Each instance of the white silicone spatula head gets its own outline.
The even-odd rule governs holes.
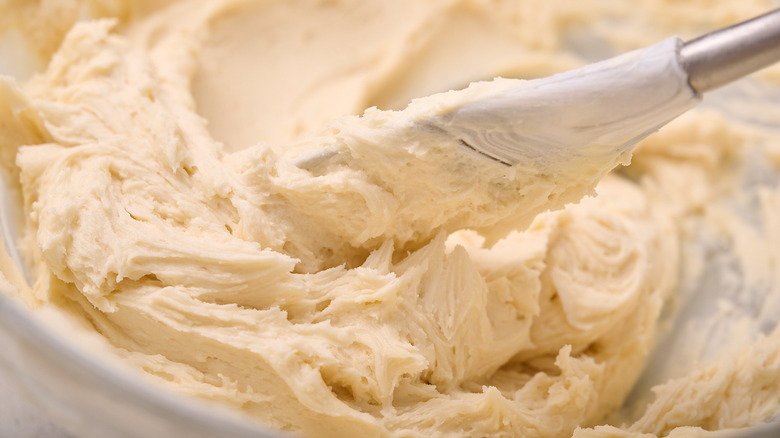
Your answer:
[[[548,78],[523,82],[497,91],[494,87],[482,95],[477,91],[463,95],[463,100],[428,122],[462,141],[464,145],[505,164],[533,167],[537,171],[544,171],[546,163],[558,167],[569,160],[575,167],[578,156],[598,154],[621,154],[629,152],[637,142],[695,105],[699,99],[699,94],[721,86],[780,60],[780,9],[685,43],[675,37],[656,45]]]

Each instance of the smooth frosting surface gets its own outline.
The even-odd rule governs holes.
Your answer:
[[[98,334],[106,349],[149,378],[186,395],[234,407],[273,429],[311,436],[699,436],[710,430],[744,427],[771,418],[780,403],[780,329],[776,329],[780,288],[777,275],[780,192],[777,187],[777,129],[746,121],[753,109],[724,94],[723,104],[697,109],[641,143],[628,166],[606,174],[627,157],[624,152],[551,172],[520,164],[510,167],[482,157],[436,129],[423,130],[409,121],[438,112],[470,93],[505,89],[519,79],[504,79],[473,85],[465,91],[433,94],[495,77],[533,78],[580,66],[600,47],[617,53],[658,42],[673,33],[703,31],[761,12],[764,2],[716,5],[704,23],[688,21],[698,2],[640,2],[632,6],[605,1],[561,2],[442,0],[421,2],[184,0],[171,2],[63,2],[58,6],[8,2],[6,30],[29,36],[34,76],[0,76],[0,151],[5,169],[23,196],[20,240],[31,286],[27,288],[7,261],[1,269],[14,294],[38,312],[59,312],[83,328],[75,337]],[[632,393],[655,345],[695,296],[733,284],[734,301],[715,293],[721,311],[742,322],[742,331],[702,333],[701,325],[675,326],[697,348],[672,347],[678,366],[654,358],[650,365],[665,377],[650,398]],[[706,283],[717,251],[724,250],[735,279]],[[776,68],[758,77],[765,87],[779,87]],[[70,30],[42,25],[58,15]],[[770,119],[780,112],[770,99],[763,114]],[[41,16],[39,28],[25,18]]]

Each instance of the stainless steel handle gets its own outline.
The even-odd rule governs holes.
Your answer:
[[[685,43],[680,51],[680,62],[689,75],[689,83],[696,92],[702,93],[717,88],[770,65],[780,60],[780,8],[763,15],[705,35]]]

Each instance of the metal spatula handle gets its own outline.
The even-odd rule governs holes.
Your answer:
[[[768,13],[738,24],[715,31],[685,43],[680,51],[680,62],[688,74],[691,87],[701,93],[717,88],[770,65],[780,60],[780,8]]]

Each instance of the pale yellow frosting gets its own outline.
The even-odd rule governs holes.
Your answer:
[[[772,307],[780,294],[776,268],[780,202],[773,165],[763,159],[767,180],[750,180],[756,154],[777,143],[779,133],[743,124],[739,119],[705,107],[685,116],[640,145],[629,166],[605,176],[625,155],[549,175],[488,160],[436,130],[423,130],[409,121],[439,111],[465,94],[433,94],[497,76],[532,78],[579,66],[590,56],[576,47],[591,38],[616,53],[654,43],[674,33],[695,33],[761,12],[765,2],[720,3],[699,22],[689,21],[702,2],[566,2],[443,0],[421,2],[184,0],[176,2],[71,2],[69,32],[35,27],[18,17],[54,15],[53,5],[8,5],[17,18],[3,26],[21,34],[35,33],[32,77],[0,76],[0,153],[8,173],[23,195],[22,242],[30,288],[3,262],[3,272],[18,296],[36,311],[57,311],[105,341],[105,348],[153,380],[183,394],[233,407],[271,428],[311,436],[699,436],[707,430],[742,427],[770,418],[780,405],[780,333],[770,312],[751,317],[755,323],[727,354],[702,354],[686,362],[647,400],[621,410],[659,337],[706,263],[701,242],[731,242],[744,284],[761,284],[757,298]],[[754,199],[761,217],[740,217],[734,204]],[[473,87],[503,87],[497,80]]]

